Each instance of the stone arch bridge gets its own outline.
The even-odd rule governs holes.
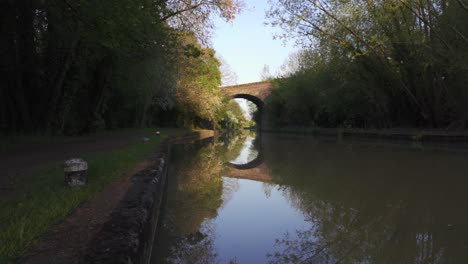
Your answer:
[[[271,94],[273,86],[272,81],[264,81],[260,82],[247,83],[238,85],[227,86],[221,87],[221,91],[225,94],[233,99],[238,98],[246,99],[250,101],[256,105],[260,115],[260,120],[256,120],[258,123],[258,127],[263,128],[267,126],[265,120],[266,122],[264,107],[267,97]]]
[[[262,110],[266,99],[271,93],[273,85],[270,81],[264,81],[260,82],[247,83],[238,85],[227,86],[221,87],[222,92],[230,97],[234,99],[237,98],[241,98],[246,99],[254,103],[261,112]]]

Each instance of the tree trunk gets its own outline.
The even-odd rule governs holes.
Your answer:
[[[9,95],[15,89],[16,83],[16,58],[15,60],[16,51],[15,36],[14,31],[16,27],[16,21],[14,7],[12,3],[7,1],[0,2],[0,37],[0,62],[0,100],[2,120],[0,121],[7,132],[16,129],[16,117],[14,116],[16,110]]]
[[[18,45],[16,45],[15,48],[16,78],[16,85],[14,95],[14,100],[16,104],[17,110],[19,111],[21,118],[21,123],[20,127],[28,131],[29,131],[32,126],[31,122],[31,118],[27,102],[26,103],[23,82],[23,76],[22,67],[20,59],[20,53]],[[17,35],[14,36],[17,37]]]
[[[59,71],[57,73],[56,78],[53,79],[51,85],[53,86],[50,98],[46,103],[48,104],[47,111],[47,116],[46,120],[47,124],[46,128],[49,132],[53,132],[55,119],[57,115],[56,111],[57,111],[59,105],[59,101],[62,96],[63,92],[63,87],[67,73],[74,60],[75,50],[79,41],[78,34],[72,40],[65,52],[65,54],[63,63],[57,62]]]
[[[93,102],[91,110],[89,113],[87,128],[88,127],[87,131],[94,130],[92,123],[96,121],[96,117],[102,119],[103,112],[104,112],[108,97],[108,92],[110,85],[111,81],[113,61],[111,55],[108,55],[101,59],[101,60],[97,67],[96,72],[94,86],[90,88],[97,92],[93,93],[91,91],[89,101]]]

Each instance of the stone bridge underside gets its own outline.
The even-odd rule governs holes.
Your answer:
[[[228,86],[221,87],[221,89],[224,93],[232,98],[243,98],[253,102],[261,109],[262,108],[266,98],[271,94],[272,87],[272,83],[269,81],[261,81],[263,82],[258,82],[242,84],[238,85]]]
[[[269,183],[273,181],[270,168],[264,163],[262,163],[256,167],[250,169],[244,170],[246,169],[238,169],[234,167],[230,167],[224,172],[223,176],[231,178],[244,179],[252,180],[256,181],[265,182]]]

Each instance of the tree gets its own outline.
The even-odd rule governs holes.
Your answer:
[[[464,127],[468,126],[465,106],[461,106],[463,101],[467,98],[458,83],[462,78],[461,72],[466,73],[466,49],[460,48],[467,44],[466,15],[459,5],[449,5],[447,1],[440,0],[424,1],[373,1],[361,0],[347,1],[325,0],[304,1],[298,0],[282,0],[273,3],[267,14],[271,24],[283,28],[282,38],[294,38],[303,46],[307,53],[316,53],[323,65],[332,66],[327,74],[333,74],[340,84],[338,90],[346,89],[348,98],[354,98],[357,107],[364,102],[370,103],[368,110],[386,116],[386,121],[377,126],[425,126],[429,127],[454,126]],[[317,67],[306,54],[301,54],[302,59],[310,63],[297,63],[306,66],[306,70]],[[342,97],[344,91],[339,92],[330,101]],[[360,118],[369,114],[359,113]],[[302,68],[295,72],[304,72]]]
[[[186,53],[179,55],[178,61],[180,62],[177,81],[177,94],[178,106],[183,116],[183,126],[194,126],[193,122],[196,118],[210,122],[215,122],[216,115],[222,104],[222,97],[218,88],[221,83],[221,74],[219,70],[220,63],[215,57],[214,49],[204,48],[197,43],[194,35],[189,33],[184,36],[185,52]]]
[[[271,75],[269,67],[268,65],[264,65],[261,71],[260,77],[262,81],[264,81],[268,80],[272,78],[272,73]]]
[[[238,13],[240,13],[243,7],[243,2],[239,0],[171,0],[166,2],[166,8],[162,17],[162,21],[168,21],[170,25],[182,31],[192,31],[203,43],[207,43],[210,36],[213,26],[211,18],[214,13],[227,21],[233,20]]]
[[[179,77],[177,59],[188,50],[183,38],[188,30],[198,37],[197,41],[209,42],[207,38],[213,14],[231,21],[240,10],[243,3],[229,0],[171,1],[127,0],[79,1],[58,0],[44,1],[26,0],[22,1],[0,1],[0,33],[3,37],[0,41],[1,56],[0,73],[0,129],[5,132],[46,132],[54,134],[71,134],[91,132],[101,128],[145,126],[157,121],[176,104],[176,82]]]
[[[220,54],[219,56],[218,54],[217,58],[221,65],[220,68],[221,73],[222,77],[221,76],[223,86],[236,85],[237,83],[238,77],[236,73],[231,67]]]

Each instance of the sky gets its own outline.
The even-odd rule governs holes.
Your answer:
[[[245,7],[242,13],[232,22],[225,22],[221,19],[215,19],[215,29],[213,39],[213,47],[216,51],[216,54],[224,60],[237,75],[237,84],[261,81],[261,74],[264,64],[268,66],[271,74],[275,74],[291,52],[295,50],[292,42],[284,44],[282,40],[273,40],[274,32],[278,32],[278,30],[269,26],[264,25],[265,19],[265,12],[269,7],[268,0],[245,0]]]

